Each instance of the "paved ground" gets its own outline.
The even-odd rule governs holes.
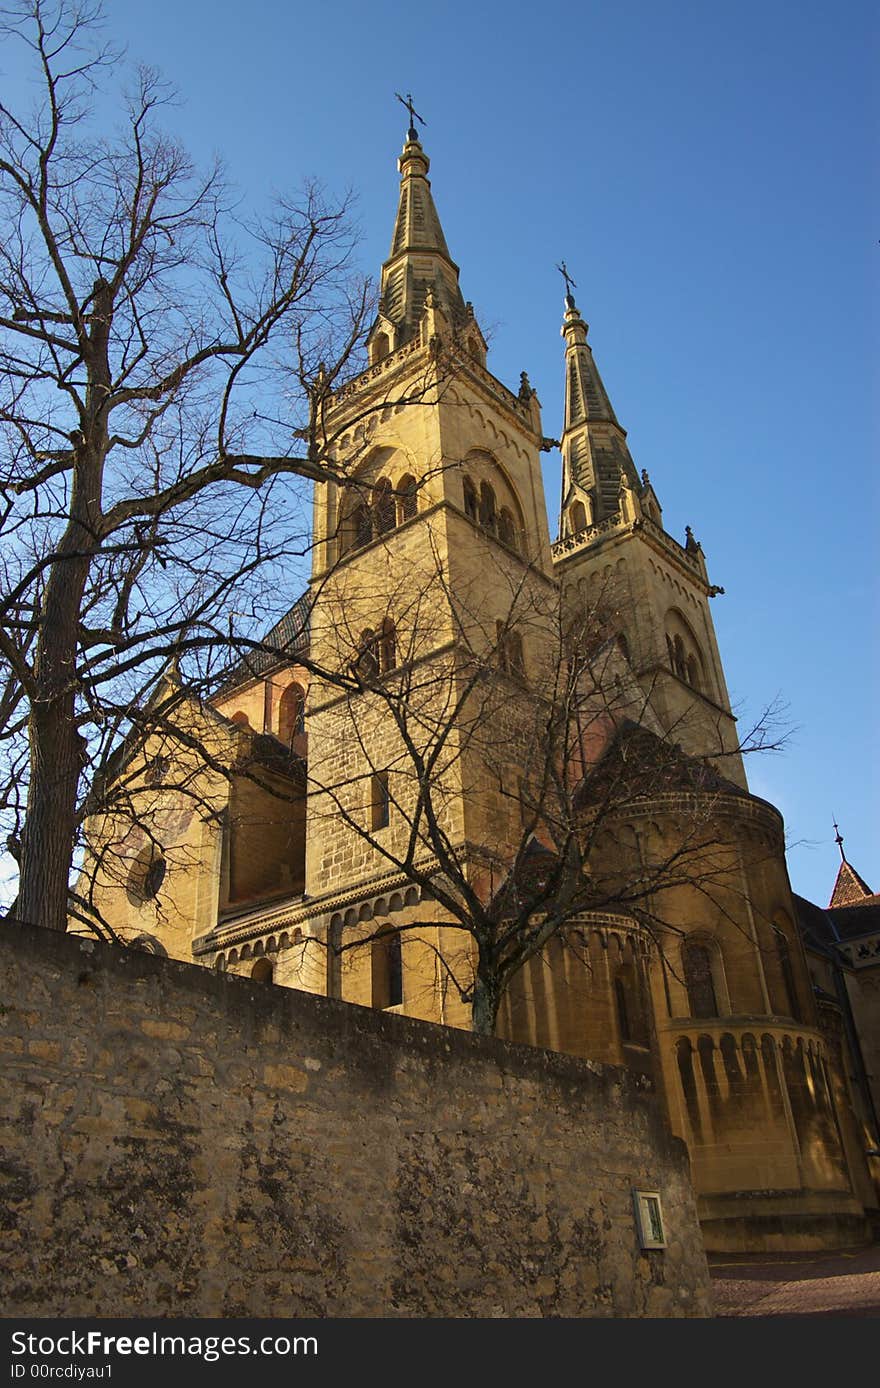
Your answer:
[[[831,1254],[826,1253],[765,1255],[760,1261],[751,1255],[711,1255],[709,1261],[717,1317],[789,1316],[819,1316],[880,1317],[880,1243],[869,1248]]]

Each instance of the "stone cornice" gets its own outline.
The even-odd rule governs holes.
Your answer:
[[[598,548],[607,542],[619,540],[630,535],[639,535],[654,549],[674,565],[710,597],[712,590],[703,573],[699,555],[690,553],[656,522],[645,516],[640,517],[633,521],[626,521],[618,514],[552,543],[551,552],[554,563],[563,564],[571,557],[588,549]]]
[[[543,439],[531,420],[531,401],[522,399],[511,391],[489,371],[454,343],[450,346],[441,343],[437,349],[414,339],[367,368],[335,393],[327,405],[328,420],[362,397],[367,400],[371,394],[380,392],[383,385],[413,366],[420,355],[424,358],[422,365],[424,370],[437,369],[440,394],[437,404],[454,403],[443,399],[448,383],[460,376],[476,389],[493,405],[502,409],[508,419],[538,449]],[[448,373],[444,372],[444,363],[448,363],[451,369]]]

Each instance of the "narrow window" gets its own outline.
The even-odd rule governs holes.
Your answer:
[[[495,533],[497,524],[495,495],[490,483],[482,482],[480,490],[479,521],[482,527],[491,533]]]
[[[645,1047],[648,1043],[647,1013],[641,976],[637,962],[629,961],[620,966],[615,976],[614,987],[621,1038],[624,1042]]]
[[[676,635],[673,642],[674,662],[674,669],[677,676],[681,679],[687,681],[687,670],[684,651],[684,645],[681,637]]]
[[[353,537],[352,548],[358,549],[369,544],[373,537],[372,521],[370,509],[364,502],[360,502],[355,508],[353,514]]]
[[[796,1020],[800,1020],[800,1012],[789,943],[787,938],[779,927],[774,926],[773,931],[783,987],[784,997],[784,1014]]]
[[[682,953],[685,985],[687,991],[690,1014],[695,1018],[708,1018],[717,1017],[719,1013],[712,969],[712,957],[708,947],[698,943],[685,943]]]
[[[476,491],[471,481],[465,477],[463,484],[464,506],[466,515],[475,523],[478,519],[478,504]]]
[[[365,683],[374,680],[380,672],[379,657],[379,640],[375,632],[371,629],[366,629],[361,635],[355,667],[360,679]]]
[[[506,674],[520,678],[524,677],[524,665],[522,641],[518,633],[505,629],[504,623],[499,619],[496,623],[496,658],[499,668]]]
[[[570,508],[569,519],[571,533],[575,535],[586,528],[587,523],[586,512],[583,502],[579,501],[575,501]]]
[[[390,814],[390,801],[388,779],[388,771],[375,772],[371,778],[371,797],[370,814],[371,830],[379,830],[388,826]]]
[[[414,477],[408,475],[402,478],[398,486],[398,502],[399,524],[412,518],[417,515],[417,484]]]
[[[400,934],[395,933],[376,938],[371,945],[372,1004],[373,1008],[382,1009],[398,1006],[403,1002],[402,953]]]
[[[373,492],[373,514],[375,535],[380,536],[394,529],[396,521],[395,501],[391,483],[387,478],[383,478],[377,484]]]
[[[396,631],[393,619],[385,618],[382,623],[379,643],[380,667],[382,673],[386,673],[396,668],[397,661],[396,652]]]
[[[622,978],[619,974],[614,981],[614,987],[616,1002],[619,1028],[622,1041],[630,1042],[632,1038],[625,985]]]

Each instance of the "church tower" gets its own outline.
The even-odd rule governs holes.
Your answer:
[[[689,753],[708,758],[724,777],[745,788],[746,782],[708,599],[723,591],[709,582],[703,550],[687,526],[685,544],[680,543],[663,527],[661,506],[646,471],[639,476],[588,343],[588,328],[568,288],[561,332],[565,342],[565,393],[562,450],[562,488],[559,537],[553,548],[554,573],[580,604],[612,609],[621,621],[623,645],[648,702],[668,735]]]
[[[429,159],[411,126],[399,160],[400,191],[389,256],[382,269],[379,311],[368,338],[369,367],[356,379],[326,396],[324,419],[344,481],[316,486],[310,656],[316,671],[308,696],[309,789],[305,895],[312,915],[308,933],[337,942],[404,926],[393,943],[375,942],[372,970],[343,952],[329,989],[353,1002],[402,1007],[411,1014],[466,1021],[462,1002],[438,1003],[439,958],[457,947],[437,944],[437,911],[426,882],[434,867],[423,836],[421,760],[430,759],[433,795],[442,805],[443,831],[469,876],[493,879],[508,831],[521,826],[500,770],[489,776],[461,698],[469,681],[507,681],[506,707],[525,699],[521,676],[541,658],[531,616],[555,594],[540,461],[543,440],[539,402],[524,373],[515,394],[486,368],[486,344],[472,307],[463,297],[428,179]],[[420,854],[426,877],[418,883]]]

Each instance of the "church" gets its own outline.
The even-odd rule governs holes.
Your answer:
[[[487,367],[487,345],[447,245],[429,181],[429,158],[411,125],[400,157],[398,206],[365,371],[342,386],[316,381],[317,415],[346,480],[315,484],[312,576],[307,592],[206,701],[194,699],[171,670],[156,693],[156,722],[127,753],[90,820],[75,930],[90,911],[124,942],[221,971],[460,1028],[480,1024],[508,1039],[630,1069],[663,1098],[672,1130],[687,1143],[706,1248],[717,1251],[831,1248],[866,1242],[880,1192],[876,1101],[858,1037],[871,997],[854,1025],[846,975],[859,961],[840,952],[832,911],[810,920],[788,883],[780,812],[750,792],[710,610],[715,593],[699,541],[670,534],[649,473],[637,470],[592,353],[587,325],[566,282],[560,367],[564,406],[560,439],[545,436],[539,402],[526,377],[511,391]],[[541,458],[557,447],[563,456],[559,536],[549,536]]]

